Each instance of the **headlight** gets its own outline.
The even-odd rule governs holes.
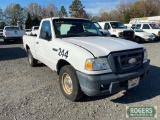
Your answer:
[[[144,50],[144,55],[143,62],[147,61],[148,55],[147,50]]]
[[[110,69],[110,68],[107,58],[99,58],[95,59],[87,59],[85,65],[85,69],[87,70],[94,71],[105,70]]]

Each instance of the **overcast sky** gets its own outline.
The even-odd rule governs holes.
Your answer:
[[[119,0],[81,0],[82,4],[85,6],[85,10],[92,15],[97,15],[102,8],[107,10],[111,10],[112,8],[116,7],[119,2]],[[22,7],[26,6],[31,2],[35,2],[40,4],[41,5],[47,5],[49,3],[53,3],[58,9],[62,6],[66,6],[65,7],[67,10],[68,12],[69,7],[71,4],[73,0],[0,0],[0,8],[2,8],[4,10],[6,6],[12,3],[17,3],[21,5]]]

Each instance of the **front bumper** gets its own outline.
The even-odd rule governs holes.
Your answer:
[[[99,75],[88,75],[81,72],[77,71],[77,74],[79,81],[81,89],[86,95],[91,96],[98,96],[103,95],[116,93],[122,90],[128,89],[128,80],[134,79],[135,78],[140,77],[140,82],[148,73],[149,69],[149,65],[150,61],[149,60],[140,67],[131,71],[129,71],[125,73],[117,74],[111,73]]]
[[[150,38],[144,38],[145,41],[155,41],[156,38],[154,37],[155,38],[148,37]]]
[[[134,36],[119,36],[120,38],[129,40],[133,40],[134,38]]]

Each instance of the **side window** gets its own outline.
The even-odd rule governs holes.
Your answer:
[[[109,23],[105,23],[104,29],[108,29],[106,30],[110,29],[110,27]]]
[[[144,24],[142,29],[150,29],[150,28],[148,24]]]
[[[40,32],[40,38],[45,39],[47,40],[52,38],[51,28],[50,21],[44,21],[42,24]]]
[[[137,24],[136,27],[138,29],[142,28],[141,27],[141,24]]]

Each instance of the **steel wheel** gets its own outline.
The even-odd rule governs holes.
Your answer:
[[[72,81],[70,76],[68,75],[70,74],[64,73],[62,76],[62,86],[66,94],[70,95],[72,93],[73,87]]]

